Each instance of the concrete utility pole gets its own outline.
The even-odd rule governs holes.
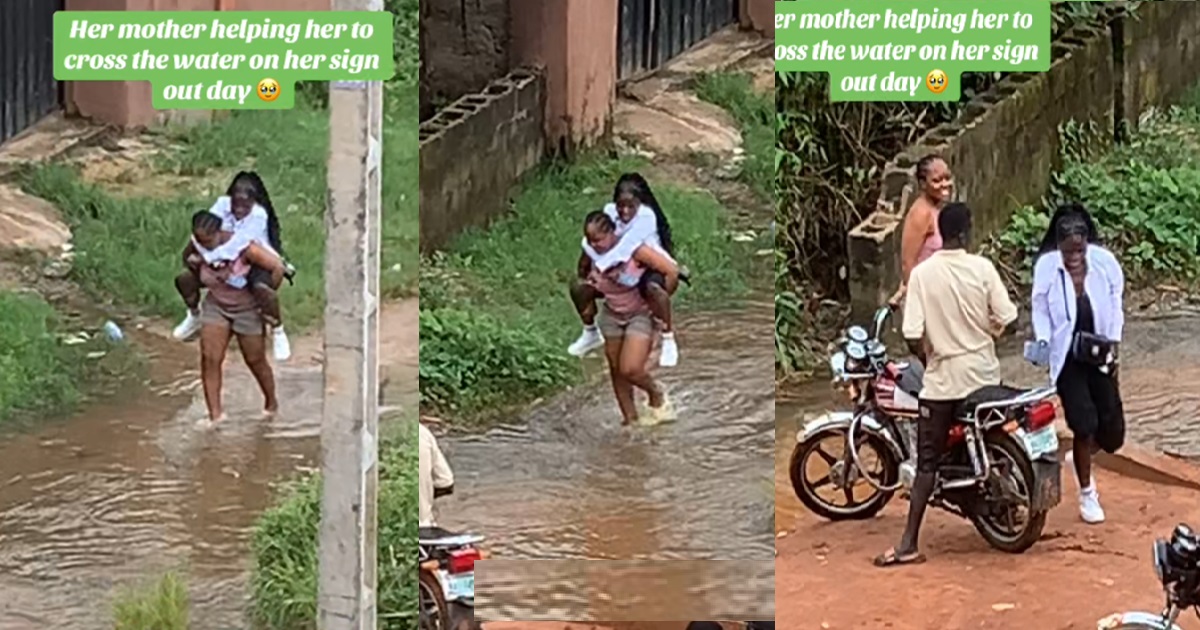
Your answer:
[[[327,183],[325,286],[327,302],[324,323],[324,397],[321,438],[321,467],[324,481],[319,539],[318,626],[320,630],[376,630],[378,438],[378,310],[381,216],[381,160],[383,89],[381,82],[331,82],[329,95],[330,137]],[[382,0],[332,0],[333,11],[383,10]]]

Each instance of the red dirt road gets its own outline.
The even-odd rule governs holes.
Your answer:
[[[929,560],[922,565],[878,569],[870,560],[899,540],[908,502],[895,499],[879,517],[866,522],[828,523],[801,509],[786,481],[777,479],[777,526],[776,597],[778,627],[793,630],[893,629],[898,630],[950,630],[984,628],[1012,630],[1094,629],[1097,620],[1111,613],[1131,609],[1159,611],[1164,601],[1150,562],[1150,548],[1155,537],[1167,536],[1180,521],[1200,528],[1200,493],[1182,488],[1154,485],[1100,470],[1096,480],[1108,521],[1093,527],[1079,521],[1073,477],[1064,470],[1064,502],[1051,514],[1042,540],[1023,556],[1008,555],[989,549],[970,524],[938,510],[929,511],[922,533],[922,548]],[[1185,630],[1200,630],[1200,622],[1189,611],[1179,622]]]
[[[496,622],[483,624],[483,630],[685,630],[688,622],[635,622],[613,623],[609,625],[599,625],[558,622]],[[728,623],[727,630],[736,630],[737,626]]]

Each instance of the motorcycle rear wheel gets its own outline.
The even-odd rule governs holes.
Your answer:
[[[793,452],[789,466],[790,476],[794,492],[807,509],[819,516],[832,521],[871,519],[884,508],[894,495],[894,491],[882,491],[867,484],[874,491],[867,499],[860,501],[848,496],[847,506],[835,505],[819,496],[816,490],[825,484],[816,484],[806,476],[806,465],[813,456],[821,457],[831,467],[841,463],[840,459],[833,462],[828,461],[831,455],[819,447],[823,441],[832,438],[844,438],[847,432],[843,429],[830,428],[818,432],[796,446]],[[886,441],[874,432],[863,431],[858,439],[859,445],[869,445],[877,454],[882,464],[881,485],[890,486],[895,484],[899,476],[899,464]],[[851,463],[850,469],[858,469]]]
[[[1000,531],[1005,527],[993,521],[991,515],[973,513],[969,518],[981,536],[995,549],[1009,553],[1017,554],[1025,552],[1039,540],[1045,526],[1047,511],[1035,512],[1029,507],[1026,521],[1019,531],[1007,533]],[[1000,459],[992,455],[999,451],[1010,464],[1015,464],[1014,472],[1019,475],[1020,479],[1012,479],[1025,491],[1027,500],[1032,496],[1032,489],[1036,487],[1036,476],[1033,464],[1023,446],[1008,434],[990,434],[984,439],[990,451],[989,455],[994,467]]]
[[[420,630],[452,630],[450,612],[440,584],[434,575],[424,570],[419,570],[419,618]],[[436,614],[436,619],[431,615]]]

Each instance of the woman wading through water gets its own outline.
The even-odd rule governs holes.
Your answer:
[[[571,289],[571,298],[584,325],[582,335],[567,348],[570,354],[581,357],[605,344],[605,337],[595,322],[595,302],[599,296],[588,275],[595,269],[603,273],[627,263],[639,248],[646,245],[675,266],[670,225],[647,181],[638,172],[621,175],[615,187],[612,201],[602,211],[613,221],[616,244],[606,251],[598,251],[584,238],[578,268],[578,276]],[[659,364],[664,367],[672,367],[678,364],[678,348],[674,337],[671,296],[677,291],[680,274],[671,277],[650,268],[643,273],[637,288],[652,314],[661,324],[662,340]]]
[[[264,184],[257,173],[244,171],[237,174],[228,189],[226,195],[219,198],[209,211],[221,220],[222,229],[233,234],[233,238],[226,244],[210,250],[197,249],[194,239],[189,241],[183,253],[184,270],[176,279],[176,286],[188,309],[186,317],[173,331],[174,338],[184,341],[194,338],[200,329],[200,264],[234,260],[249,243],[254,243],[277,257],[282,258],[281,231],[279,221]],[[284,277],[275,278],[268,270],[255,266],[249,274],[249,287],[266,323],[273,328],[273,355],[277,361],[286,361],[291,355],[290,343],[283,326],[277,291],[290,272],[285,264]]]
[[[674,284],[678,279],[678,268],[671,259],[652,246],[642,245],[633,250],[631,260],[605,271],[592,264],[587,275],[587,282],[604,300],[604,306],[598,312],[594,302],[583,314],[586,320],[597,321],[602,332],[614,392],[626,426],[640,419],[634,399],[634,387],[647,393],[651,416],[646,423],[671,420],[673,412],[664,390],[648,373],[647,364],[652,347],[655,328],[651,309],[640,288],[645,274],[651,272],[661,274],[666,282]],[[587,216],[584,223],[585,238],[592,249],[601,255],[616,247],[619,239],[614,220],[603,211],[594,211]]]
[[[195,265],[206,294],[199,310],[201,357],[201,375],[208,414],[207,426],[225,418],[222,401],[223,364],[231,337],[236,336],[243,359],[255,378],[264,396],[264,411],[269,416],[278,410],[273,372],[266,356],[265,323],[255,296],[249,285],[253,267],[263,270],[276,284],[282,280],[284,269],[282,261],[271,251],[254,242],[244,244],[232,261],[205,262],[199,253],[191,255],[189,263]],[[209,211],[199,211],[193,217],[193,241],[199,251],[211,251],[235,241],[234,233],[222,230],[222,219]]]

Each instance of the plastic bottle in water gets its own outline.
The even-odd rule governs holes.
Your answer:
[[[103,331],[109,340],[116,342],[122,341],[124,337],[123,333],[119,326],[114,321],[108,320],[103,326]]]

